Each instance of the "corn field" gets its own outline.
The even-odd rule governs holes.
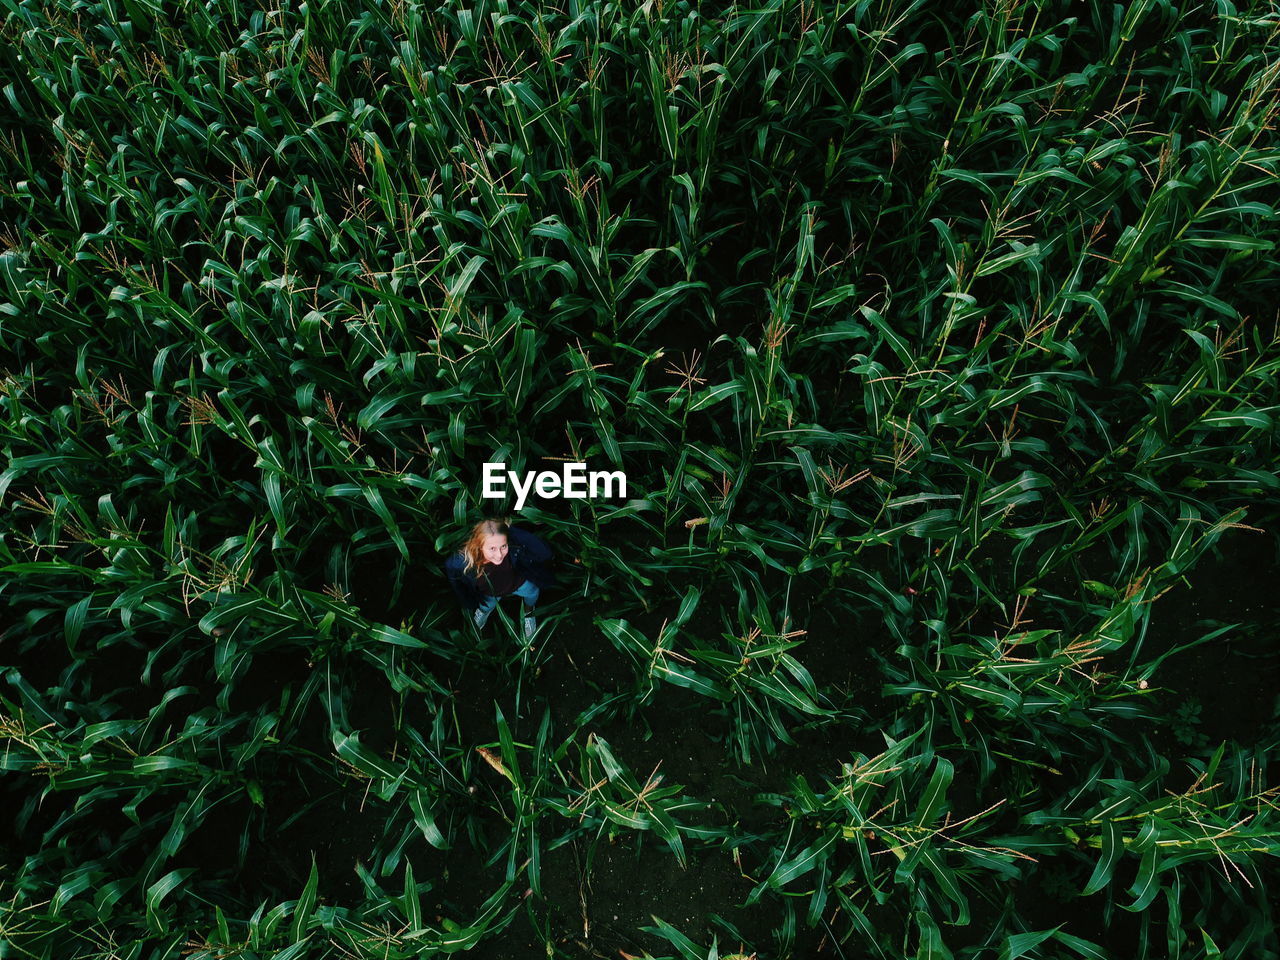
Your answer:
[[[333,0],[277,6],[239,0],[0,0],[0,523],[0,960],[405,960],[457,953],[486,958],[1001,960],[1280,959],[1280,658],[1275,647],[1280,391],[1280,6],[1273,0],[931,3],[924,0],[563,0]],[[531,642],[502,606],[483,647],[449,591],[440,564],[479,519],[515,508],[479,495],[487,462],[524,472],[575,462],[627,474],[625,499],[531,499],[513,519],[555,549],[560,588],[547,592]]]

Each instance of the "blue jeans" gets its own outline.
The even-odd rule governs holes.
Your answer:
[[[508,596],[518,596],[524,600],[526,607],[532,608],[536,603],[541,591],[531,580],[526,580]],[[485,618],[497,605],[500,598],[492,596],[482,596],[476,611]]]

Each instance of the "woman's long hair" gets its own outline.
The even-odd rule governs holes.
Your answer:
[[[473,528],[469,537],[460,550],[466,560],[464,572],[469,575],[473,575],[482,569],[485,562],[483,554],[483,545],[486,538],[495,535],[508,536],[509,525],[505,519],[499,518],[483,520]]]

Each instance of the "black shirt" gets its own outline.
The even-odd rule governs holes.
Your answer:
[[[509,595],[520,585],[520,579],[511,562],[509,553],[499,565],[485,563],[478,579],[477,587],[482,594],[497,597]]]

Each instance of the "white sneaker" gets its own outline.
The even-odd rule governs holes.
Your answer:
[[[530,640],[533,638],[537,628],[536,620],[534,616],[530,614],[526,614],[523,619],[523,635],[526,640]]]

